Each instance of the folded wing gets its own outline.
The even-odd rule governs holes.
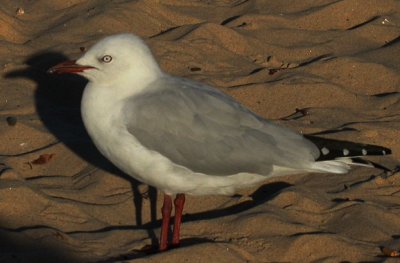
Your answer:
[[[135,136],[144,146],[165,156],[175,163],[186,167],[195,172],[217,175],[228,175],[243,172],[269,174],[273,165],[278,166],[297,169],[308,169],[311,162],[318,158],[320,153],[317,147],[302,136],[288,129],[277,126],[251,112],[228,96],[213,88],[189,80],[166,77],[151,84],[143,95],[136,96],[127,100],[124,111],[129,132]]]

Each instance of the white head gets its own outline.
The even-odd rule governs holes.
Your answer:
[[[90,81],[94,83],[100,83],[105,85],[114,83],[117,81],[127,81],[132,80],[137,82],[150,81],[163,74],[157,62],[154,58],[150,50],[142,39],[132,34],[118,34],[104,38],[89,49],[82,57],[75,61],[69,61],[56,65],[49,70],[50,73],[70,73],[82,75]]]

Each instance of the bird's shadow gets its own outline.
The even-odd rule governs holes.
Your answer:
[[[135,206],[136,222],[138,226],[142,226],[142,206],[143,198],[138,188],[141,183],[122,172],[101,155],[92,142],[84,127],[80,112],[80,103],[84,87],[87,82],[84,78],[77,75],[58,75],[48,74],[47,71],[52,66],[69,59],[64,55],[56,52],[41,52],[30,56],[24,63],[27,67],[21,70],[17,70],[6,73],[3,77],[10,79],[26,78],[32,80],[36,83],[36,89],[34,95],[34,101],[36,110],[39,118],[48,131],[52,133],[56,138],[77,155],[89,163],[105,171],[110,172],[128,180],[131,183],[133,191],[133,201]],[[151,219],[156,221],[156,214],[157,192],[154,188],[150,188],[148,195],[151,203]],[[156,241],[155,234],[149,230],[149,235]],[[39,148],[42,149],[51,145],[44,145]],[[35,151],[31,149],[28,153]],[[19,155],[24,155],[24,153],[20,153]]]
[[[43,52],[34,54],[25,61],[26,69],[9,72],[3,77],[8,78],[27,78],[33,80],[37,85],[34,96],[36,109],[40,119],[47,129],[61,142],[77,155],[91,164],[126,179],[131,182],[134,200],[136,219],[136,226],[118,226],[105,228],[87,232],[81,231],[76,231],[81,233],[98,232],[103,232],[118,229],[147,229],[149,236],[152,241],[152,246],[156,246],[158,241],[155,234],[152,229],[160,225],[161,222],[156,217],[157,190],[151,187],[147,195],[150,200],[151,214],[151,221],[148,223],[143,223],[142,218],[142,207],[143,197],[138,188],[141,183],[129,176],[119,170],[100,154],[87,134],[82,121],[80,111],[80,105],[83,89],[87,82],[84,78],[74,75],[51,75],[46,72],[52,66],[69,59],[61,53],[51,52]],[[242,212],[259,205],[269,200],[271,196],[277,193],[284,188],[290,186],[290,184],[280,182],[278,183],[268,184],[261,187],[251,195],[252,199],[229,207],[193,214],[185,214],[183,220],[187,221],[205,220],[224,216]],[[186,239],[188,240],[182,240],[182,246],[190,246],[195,244],[215,241],[209,240]],[[14,229],[13,232],[22,232],[29,229],[41,228],[45,226],[33,226]],[[130,258],[136,258],[144,255],[135,253],[132,255],[126,255]]]
[[[47,70],[51,67],[61,62],[68,60],[68,58],[60,53],[50,52],[46,52],[36,54],[28,58],[25,62],[27,66],[25,69],[9,72],[3,77],[8,78],[27,78],[32,80],[37,84],[34,96],[35,107],[39,118],[45,127],[61,142],[77,155],[89,163],[105,171],[116,174],[130,181],[135,191],[140,183],[135,180],[121,171],[109,162],[106,158],[101,155],[92,142],[84,127],[80,112],[80,103],[84,87],[87,83],[86,79],[77,75],[68,74],[60,75],[48,74]],[[40,147],[40,149],[45,148],[46,144]],[[154,199],[154,194],[149,197]],[[138,199],[140,196],[134,196]],[[139,217],[139,221],[143,220]]]

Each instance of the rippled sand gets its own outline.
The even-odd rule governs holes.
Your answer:
[[[103,159],[91,143],[82,126],[79,110],[80,96],[86,81],[76,77],[46,75],[45,70],[60,61],[79,57],[82,50],[104,36],[120,32],[133,32],[145,38],[165,71],[211,84],[229,94],[259,114],[303,133],[331,132],[322,136],[382,145],[393,149],[393,156],[371,159],[392,168],[397,165],[400,155],[400,2],[387,0],[299,1],[235,0],[188,1],[182,0],[98,1],[21,1],[3,0],[0,7],[0,116],[0,262],[109,262],[121,260],[140,262],[283,262],[397,261],[383,257],[380,246],[400,249],[399,173],[383,179],[380,171],[358,167],[345,175],[311,174],[274,178],[258,188],[249,189],[234,197],[188,197],[184,215],[182,247],[162,254],[146,254],[143,248],[156,242],[159,233],[161,196],[153,189],[132,181]]]

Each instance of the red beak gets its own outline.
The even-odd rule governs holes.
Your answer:
[[[94,69],[95,67],[90,66],[78,65],[75,60],[71,61],[66,61],[56,65],[50,68],[47,72],[53,74],[64,74],[68,73],[73,74],[84,72],[86,70],[90,69]]]

